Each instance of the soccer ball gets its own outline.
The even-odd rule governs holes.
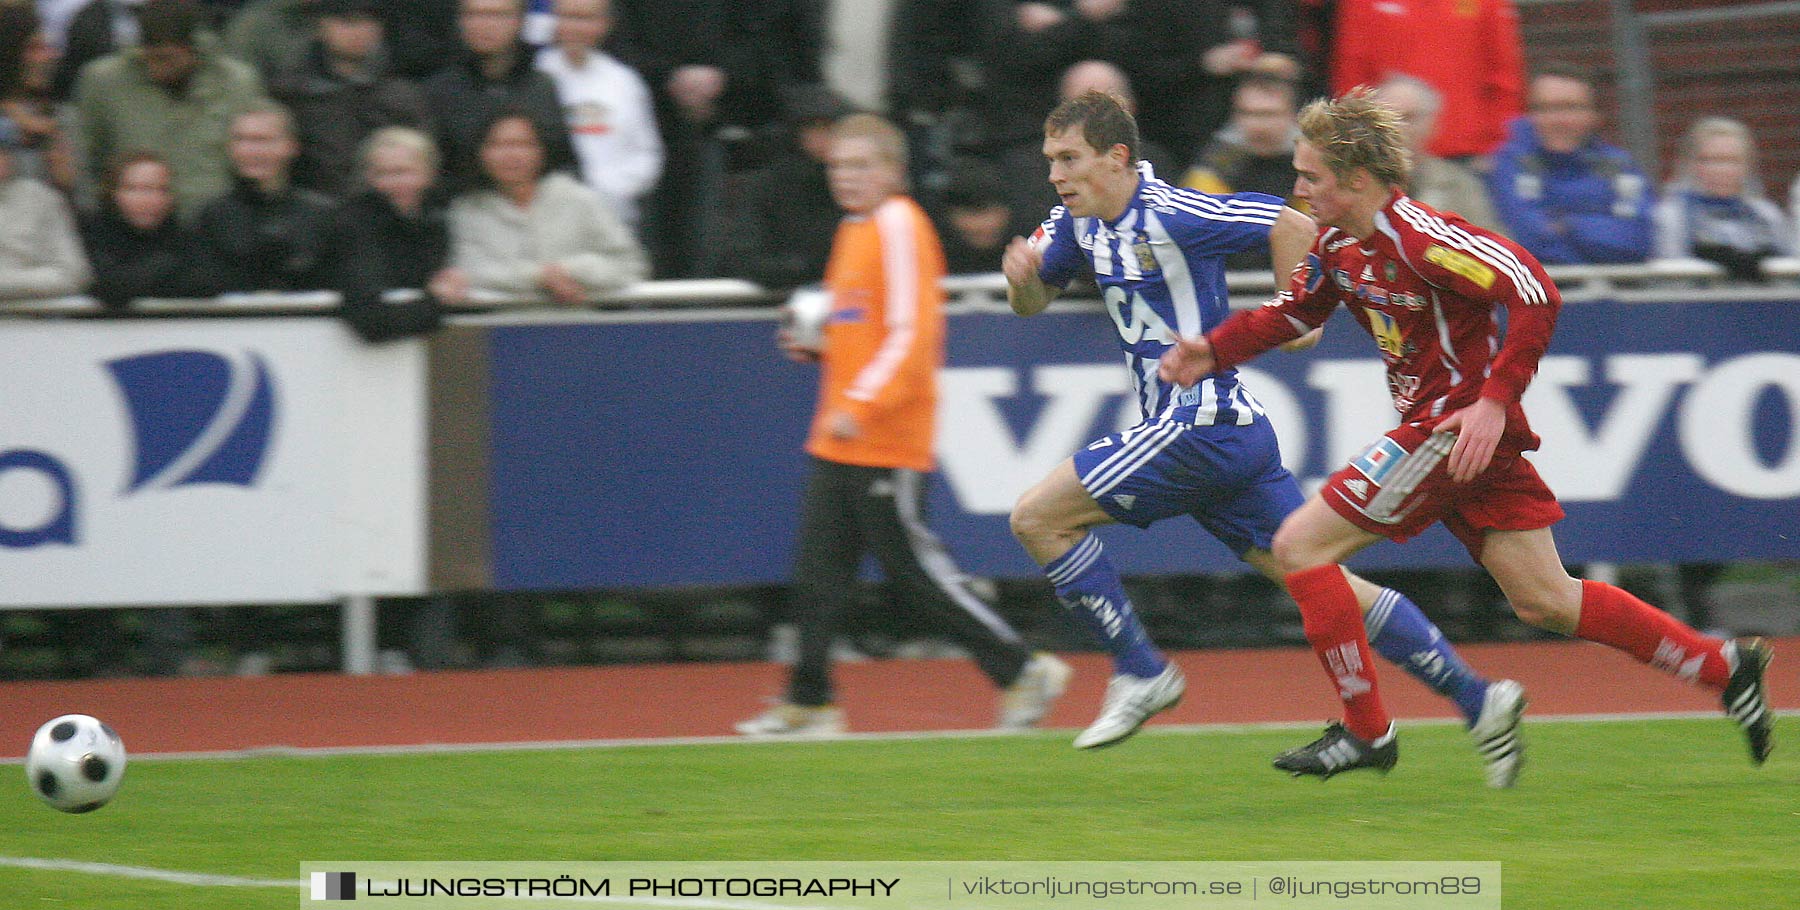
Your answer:
[[[89,812],[106,804],[118,792],[126,766],[126,753],[121,739],[112,728],[90,715],[71,714],[54,718],[38,728],[30,747],[25,768],[31,789],[50,806],[60,811],[72,813]]]

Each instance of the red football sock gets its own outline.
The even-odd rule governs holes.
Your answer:
[[[1685,680],[1695,681],[1715,689],[1723,689],[1730,677],[1730,668],[1722,651],[1723,641],[1703,634],[1619,588],[1602,582],[1583,580],[1581,606],[1576,635],[1583,639],[1600,643],[1625,652],[1641,661]]]
[[[1346,706],[1345,726],[1360,739],[1371,742],[1386,734],[1391,724],[1379,694],[1375,668],[1357,598],[1339,565],[1327,565],[1286,575],[1286,585],[1301,609],[1305,634]]]

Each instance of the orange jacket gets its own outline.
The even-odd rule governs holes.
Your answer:
[[[936,399],[936,373],[944,359],[943,279],[945,262],[938,236],[923,210],[910,198],[895,195],[882,203],[868,217],[847,217],[838,226],[825,276],[825,288],[832,301],[824,331],[820,396],[806,450],[817,458],[845,464],[932,470]],[[851,440],[833,439],[826,426],[826,415],[837,410],[847,411],[860,425],[861,435]]]

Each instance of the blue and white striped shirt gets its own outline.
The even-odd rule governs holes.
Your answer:
[[[1055,207],[1031,240],[1044,254],[1040,277],[1058,288],[1090,269],[1118,333],[1144,418],[1161,417],[1199,425],[1227,424],[1250,425],[1264,410],[1239,382],[1234,369],[1208,376],[1192,387],[1175,387],[1157,377],[1158,361],[1177,335],[1189,337],[1205,334],[1230,315],[1224,256],[1265,244],[1284,203],[1280,198],[1256,193],[1217,196],[1176,187],[1155,178],[1148,162],[1139,162],[1139,188],[1117,220],[1071,216],[1063,206]]]

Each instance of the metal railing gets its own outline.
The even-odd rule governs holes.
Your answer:
[[[446,308],[451,314],[502,314],[524,320],[567,318],[585,312],[708,310],[763,307],[772,314],[786,296],[741,279],[698,279],[642,282],[576,307],[558,306],[541,297],[476,293],[466,304]],[[1709,299],[1739,299],[1764,293],[1769,286],[1730,281],[1721,266],[1700,259],[1662,259],[1639,264],[1546,266],[1567,303],[1606,298],[1626,302],[1703,302]],[[341,297],[332,291],[235,293],[204,299],[140,299],[124,312],[104,308],[92,298],[77,296],[0,302],[0,318],[76,318],[325,315],[340,305]],[[1005,278],[998,272],[948,276],[943,283],[954,312],[1006,309]],[[1258,305],[1275,293],[1275,281],[1269,272],[1243,271],[1226,274],[1233,307],[1244,308]],[[1764,279],[1774,286],[1800,287],[1800,256],[1765,259],[1761,266]],[[402,290],[387,294],[392,302],[417,299],[419,292]],[[1098,305],[1077,296],[1073,305]]]

